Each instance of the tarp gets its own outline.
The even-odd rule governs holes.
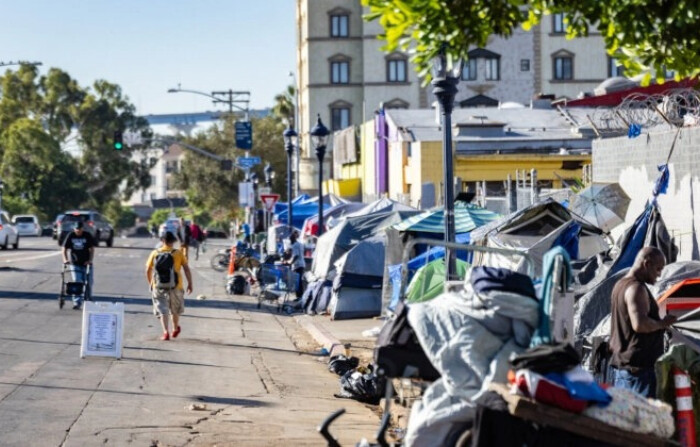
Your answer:
[[[481,226],[500,218],[501,215],[476,205],[463,202],[456,202],[454,207],[455,233],[467,233]],[[438,207],[409,218],[393,226],[396,230],[405,231],[444,234],[445,228],[444,207]]]
[[[387,198],[381,198],[364,206],[364,207],[339,218],[331,219],[329,222],[329,227],[334,227],[341,223],[344,219],[348,218],[364,216],[372,214],[383,213],[397,211],[418,211],[412,207]]]
[[[365,239],[361,241],[338,259],[335,264],[336,274],[334,284],[340,287],[347,285],[359,288],[381,288],[383,272],[386,237],[379,235]]]
[[[328,309],[330,313],[331,319],[335,320],[361,318],[369,318],[380,315],[382,307],[381,298],[381,289],[371,289],[348,287],[343,287],[338,290],[334,290],[331,299]]]
[[[306,219],[314,215],[318,214],[318,197],[307,198],[305,200],[292,201],[292,209],[293,213],[292,218],[292,225],[298,228],[302,228]],[[347,203],[347,201],[332,194],[324,195],[323,205],[324,211],[341,203]],[[281,210],[277,213],[277,220],[281,223],[287,223],[288,213],[286,203],[284,203]]]
[[[668,264],[675,262],[677,258],[678,250],[670,236],[657,205],[655,201],[651,200],[647,205],[644,211],[637,218],[632,226],[625,231],[620,240],[620,250],[618,255],[614,261],[608,272],[608,277],[622,269],[633,265],[635,257],[642,247],[649,246],[659,248],[665,255]]]
[[[408,286],[406,294],[406,301],[411,303],[427,301],[436,297],[444,292],[445,278],[445,262],[444,257],[432,261],[418,269]],[[463,280],[469,265],[461,259],[457,259],[456,263],[457,275]]]
[[[331,219],[338,218],[363,208],[366,204],[358,202],[348,202],[346,203],[341,203],[324,210],[324,225],[326,228],[330,228],[328,224],[331,220]],[[315,236],[318,232],[318,212],[305,220],[302,229],[302,236]]]

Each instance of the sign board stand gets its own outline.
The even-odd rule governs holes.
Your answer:
[[[84,358],[88,356],[113,357],[119,359],[122,357],[123,335],[124,303],[119,303],[97,302],[85,301],[82,322],[82,332],[80,357]]]

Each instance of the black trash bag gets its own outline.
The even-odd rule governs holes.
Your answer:
[[[341,392],[333,395],[334,397],[343,398],[348,398],[374,405],[378,405],[384,393],[385,378],[381,378],[376,375],[371,364],[367,369],[368,372],[364,373],[359,370],[349,370],[340,378]]]
[[[341,354],[342,355],[337,355],[330,358],[328,367],[331,372],[335,373],[340,376],[342,376],[350,370],[353,370],[357,368],[359,364],[359,359],[356,357],[347,357]]]

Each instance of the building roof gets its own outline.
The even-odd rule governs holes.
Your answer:
[[[453,136],[458,153],[468,153],[491,152],[495,150],[509,152],[530,151],[566,153],[570,151],[576,152],[590,151],[592,139],[597,137],[586,116],[592,112],[588,109],[546,109],[485,107],[474,109],[455,109],[452,114]],[[386,110],[388,124],[396,129],[390,133],[394,140],[411,141],[442,141],[442,128],[436,122],[437,111],[433,109],[405,109],[401,110]]]
[[[629,83],[630,88],[619,89],[623,83],[619,81],[615,81],[616,77],[605,81],[596,89],[596,93],[603,93],[603,94],[572,100],[565,100],[566,108],[590,107],[588,108],[601,107],[614,107],[620,105],[624,99],[633,94],[644,94],[648,95],[659,94],[674,89],[694,87],[698,81],[697,79],[685,79],[681,81],[667,81],[662,84],[654,84],[644,87]]]

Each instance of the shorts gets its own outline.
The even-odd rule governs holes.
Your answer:
[[[154,314],[159,316],[164,315],[182,315],[184,312],[184,290],[179,288],[173,289],[152,289],[152,298],[154,310]]]

